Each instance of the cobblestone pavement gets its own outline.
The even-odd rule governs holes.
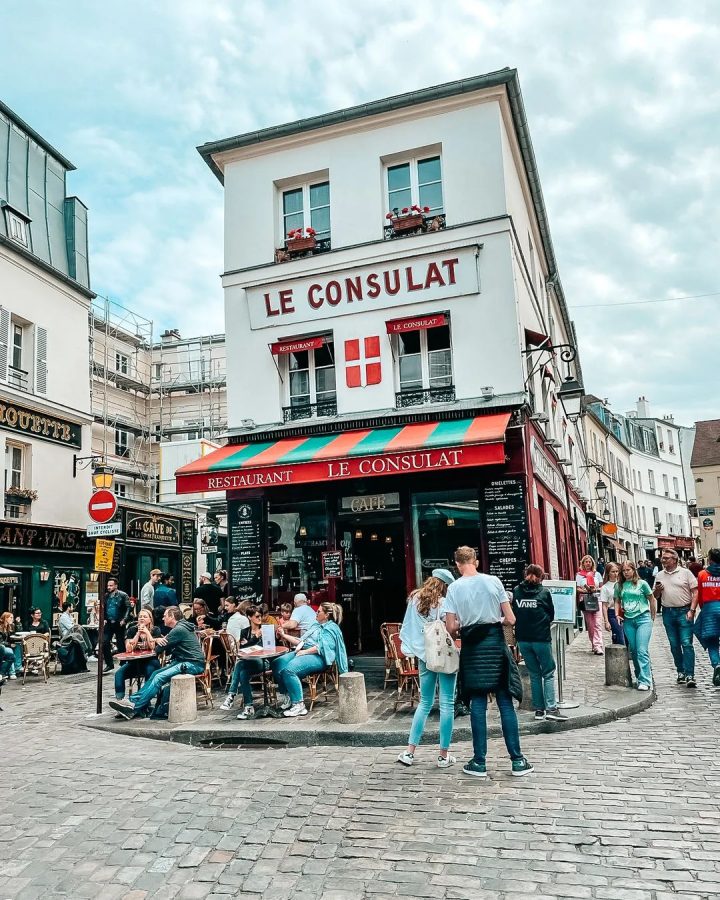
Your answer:
[[[0,809],[0,900],[58,897],[140,900],[144,898],[323,898],[333,900],[392,897],[439,898],[605,898],[609,900],[693,900],[720,896],[720,776],[717,763],[719,693],[712,690],[705,654],[698,653],[700,686],[695,692],[676,686],[662,628],[657,628],[653,648],[659,702],[635,717],[590,729],[525,737],[524,749],[537,771],[524,779],[511,778],[501,741],[491,742],[488,781],[467,778],[456,768],[436,770],[431,747],[421,749],[416,767],[405,770],[395,763],[396,752],[379,748],[301,748],[289,750],[207,751],[79,728],[78,719],[92,703],[92,682],[86,677],[21,692],[12,683],[3,693],[0,736],[5,778]],[[469,756],[468,744],[456,746],[459,759]]]

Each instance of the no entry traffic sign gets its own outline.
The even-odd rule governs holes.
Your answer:
[[[116,513],[117,507],[117,502],[114,493],[106,489],[102,489],[95,492],[90,499],[88,506],[88,511],[91,519],[96,522],[103,523],[110,521]]]

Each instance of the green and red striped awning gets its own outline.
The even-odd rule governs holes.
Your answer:
[[[431,422],[283,439],[268,442],[233,444],[220,448],[182,467],[176,473],[177,493],[236,490],[412,472],[468,466],[501,464],[505,461],[504,440],[510,416],[505,412],[454,421]]]

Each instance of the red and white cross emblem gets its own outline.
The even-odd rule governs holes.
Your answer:
[[[350,339],[345,341],[346,377],[346,384],[348,388],[355,388],[379,384],[382,378],[380,354],[380,336],[370,336],[363,339]]]

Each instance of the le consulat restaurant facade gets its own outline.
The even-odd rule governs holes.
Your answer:
[[[344,604],[346,638],[354,652],[377,649],[381,622],[401,620],[407,594],[438,566],[447,566],[460,543],[477,547],[483,568],[512,588],[531,558],[556,577],[570,576],[587,540],[582,445],[570,405],[581,393],[582,376],[556,265],[516,73],[505,70],[202,146],[199,152],[225,187],[225,289],[230,443],[177,471],[178,493],[224,491],[227,497],[230,577],[236,594],[277,604],[300,590]]]

